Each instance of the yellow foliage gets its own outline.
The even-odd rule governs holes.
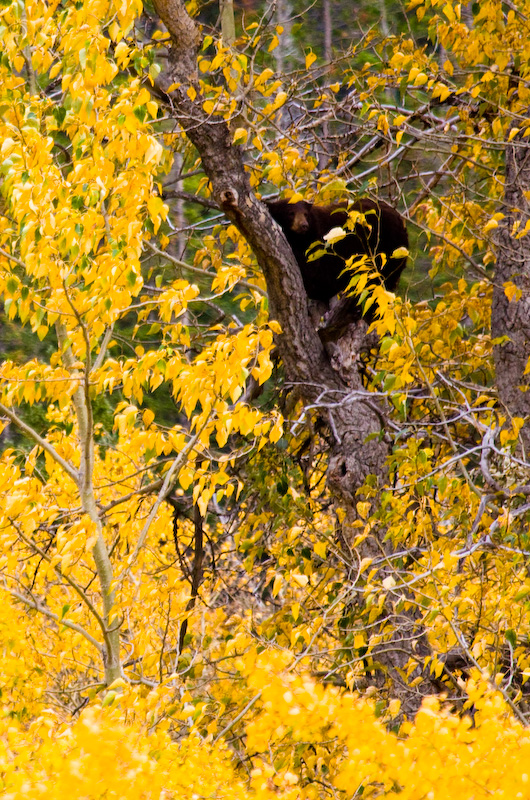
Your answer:
[[[396,791],[413,800],[427,796],[484,797],[530,797],[527,762],[530,752],[530,736],[520,723],[513,720],[500,697],[477,678],[470,679],[467,690],[474,705],[475,725],[470,718],[453,715],[434,699],[426,699],[417,716],[398,737],[376,718],[373,704],[354,695],[315,683],[307,674],[296,672],[284,655],[240,661],[252,699],[247,708],[245,751],[253,764],[249,779],[239,770],[228,749],[191,730],[177,741],[168,736],[167,722],[150,725],[154,709],[162,709],[169,698],[167,689],[142,697],[127,690],[105,709],[94,707],[81,712],[78,721],[62,722],[48,711],[27,727],[5,717],[0,724],[0,747],[3,752],[0,780],[5,798],[65,796],[151,798],[194,798],[197,794],[228,798],[325,798],[330,791],[357,792],[362,785],[367,796],[394,796]],[[183,695],[176,707],[189,714],[191,696]],[[399,703],[394,703],[389,714],[398,713]]]
[[[489,0],[464,13],[454,0],[412,0],[445,57],[405,36],[375,42],[371,57],[329,68],[330,87],[321,87],[311,51],[302,70],[286,79],[266,53],[279,47],[280,25],[268,34],[250,24],[235,48],[206,37],[198,63],[201,79],[183,90],[198,110],[230,124],[231,141],[245,146],[250,184],[258,193],[278,188],[289,198],[333,202],[357,184],[350,151],[336,153],[322,170],[324,148],[307,144],[323,119],[337,142],[346,87],[355,98],[359,135],[386,151],[363,164],[359,184],[374,193],[396,186],[421,233],[411,237],[411,259],[425,245],[433,277],[452,278],[416,305],[385,290],[372,257],[352,258],[351,290],[372,313],[381,347],[367,358],[362,391],[384,401],[390,451],[387,486],[368,483],[354,499],[356,515],[332,504],[325,480],[331,438],[295,398],[294,424],[285,426],[270,384],[256,402],[251,395],[273,377],[274,320],[269,322],[265,280],[236,225],[223,225],[209,201],[212,190],[179,126],[168,127],[168,105],[152,96],[161,31],[142,43],[135,22],[142,9],[139,0],[56,4],[30,1],[1,6],[0,114],[3,204],[0,220],[0,290],[7,325],[26,325],[26,334],[43,343],[38,357],[19,355],[0,364],[1,424],[33,429],[27,451],[9,439],[0,459],[0,566],[4,601],[0,640],[3,715],[0,720],[0,788],[5,798],[326,798],[338,795],[372,797],[528,797],[528,734],[514,716],[530,673],[526,633],[530,620],[526,502],[528,479],[517,450],[523,419],[506,417],[492,390],[491,287],[485,271],[495,258],[492,242],[503,223],[499,147],[527,129],[528,17]],[[403,633],[413,655],[398,670],[411,689],[422,684],[421,669],[448,687],[459,714],[428,697],[415,718],[402,722],[400,700],[387,692],[388,672],[377,662],[410,612],[418,628]],[[163,197],[173,152],[204,205],[182,224]],[[448,684],[444,655],[462,649],[466,666]],[[295,126],[298,98],[308,96],[303,137]],[[120,666],[108,667],[108,639],[117,634]],[[529,225],[517,220],[509,233],[524,247]],[[508,280],[504,294],[515,305],[522,290]],[[462,276],[469,260],[482,279],[473,284]],[[418,170],[400,184],[404,162]],[[345,233],[335,228],[326,237],[331,245]],[[417,185],[421,203],[408,202]],[[371,224],[353,214],[349,224]]]

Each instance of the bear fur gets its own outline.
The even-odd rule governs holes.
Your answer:
[[[373,257],[384,252],[386,260],[375,258],[375,263],[382,277],[386,289],[393,292],[406,265],[407,257],[392,258],[391,254],[397,249],[403,247],[408,248],[408,236],[404,222],[399,212],[385,202],[363,198],[350,204],[342,203],[325,206],[317,206],[305,201],[291,203],[285,199],[264,201],[272,217],[281,227],[290,245],[300,269],[308,298],[328,304],[332,297],[345,290],[350,283],[352,272],[346,269],[345,261],[353,256],[367,255]],[[367,225],[359,223],[347,236],[331,245],[326,253],[313,260],[307,260],[307,250],[316,242],[321,241],[332,228],[345,226],[348,219],[348,211],[360,211],[365,217]],[[355,299],[357,313],[352,316],[360,318],[361,311]],[[369,313],[364,318],[372,317]]]

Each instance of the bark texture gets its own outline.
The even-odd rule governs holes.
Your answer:
[[[282,330],[278,345],[288,380],[296,386],[305,404],[317,409],[333,431],[334,443],[329,457],[328,482],[343,508],[348,509],[347,519],[354,520],[359,488],[371,474],[381,486],[385,479],[388,444],[380,434],[384,428],[384,413],[372,398],[367,398],[355,365],[334,368],[309,317],[307,298],[298,266],[281,228],[274,222],[267,209],[253,194],[245,171],[241,149],[233,144],[228,124],[222,118],[209,116],[202,109],[196,71],[196,61],[199,38],[181,0],[154,0],[155,8],[170,33],[172,44],[169,60],[169,83],[179,84],[171,93],[175,117],[200,155],[204,169],[210,181],[214,198],[250,244],[266,279],[271,317],[280,323]],[[395,637],[377,652],[377,659],[382,680],[391,679],[393,695],[401,700],[404,712],[411,717],[420,705],[422,696],[437,689],[427,678],[412,693],[402,680],[399,672],[422,633],[416,631],[414,620],[408,617],[405,627],[401,626]],[[384,548],[381,540],[373,543],[380,556]],[[198,102],[190,100],[197,93]]]
[[[528,417],[530,410],[529,376],[524,374],[530,354],[530,235],[518,236],[530,218],[530,204],[527,194],[530,189],[530,149],[527,138],[516,137],[506,146],[505,183],[505,216],[499,228],[497,239],[497,262],[494,284],[492,310],[492,336],[497,337],[508,337],[506,341],[495,348],[496,381],[500,398],[511,416]],[[505,283],[514,283],[520,293],[520,298],[509,301],[505,291]],[[527,452],[530,444],[530,428],[527,422],[522,431],[522,440]]]
[[[346,396],[352,397],[351,389],[362,389],[359,377],[356,386],[347,386],[332,368],[323,346],[309,319],[306,296],[297,264],[281,229],[272,219],[264,205],[253,195],[244,167],[241,149],[233,144],[229,127],[224,120],[205,114],[200,103],[191,100],[187,90],[192,86],[198,93],[196,58],[199,41],[198,33],[181,0],[155,0],[156,9],[171,35],[170,81],[179,85],[172,93],[177,119],[200,154],[205,171],[211,183],[214,197],[229,218],[238,228],[249,242],[264,273],[267,284],[271,317],[279,321],[283,331],[278,344],[289,380],[299,387],[307,404],[321,404],[337,438],[330,469],[330,482],[335,490],[351,499],[368,474],[384,477],[387,444],[376,440],[365,447],[366,436],[380,433],[381,427],[380,415],[362,401],[342,402]]]

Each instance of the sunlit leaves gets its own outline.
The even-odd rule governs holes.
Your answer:
[[[251,796],[261,800],[272,798],[322,798],[329,789],[360,787],[381,797],[394,796],[397,790],[412,800],[419,800],[428,791],[486,798],[493,792],[524,796],[526,784],[525,755],[529,745],[525,729],[507,715],[502,700],[475,677],[467,685],[475,711],[475,724],[447,712],[435,700],[426,701],[415,723],[407,726],[406,736],[397,737],[375,718],[373,705],[333,688],[322,688],[306,675],[286,670],[286,658],[259,659],[249,658],[244,681],[248,684],[245,750],[251,760]],[[168,792],[190,799],[199,791],[241,800],[250,793],[226,749],[190,732],[175,742],[162,726],[148,731],[144,719],[160,716],[160,708],[170,709],[173,719],[189,720],[201,713],[188,692],[175,699],[169,685],[145,698],[132,689],[108,703],[108,709],[86,709],[70,728],[49,712],[39,723],[26,727],[10,719],[0,731],[4,751],[3,780],[8,797],[52,797],[54,792],[91,792],[103,783],[109,792],[126,793],[132,798],[157,797]],[[4,675],[11,687],[23,661],[12,659],[4,662]],[[398,711],[399,703],[389,709],[388,722]],[[121,710],[127,714],[128,725],[121,720]]]
[[[279,188],[287,197],[331,202],[359,192],[389,198],[408,214],[413,302],[385,290],[369,256],[351,262],[351,290],[372,313],[380,347],[352,354],[363,366],[358,394],[370,405],[381,402],[382,435],[389,446],[388,474],[353,498],[349,515],[331,498],[325,481],[329,453],[338,446],[333,424],[349,394],[303,409],[295,387],[283,386],[281,402],[291,420],[285,424],[277,406],[283,366],[273,366],[275,324],[267,320],[266,283],[243,236],[216,208],[196,154],[171,118],[173,84],[151,95],[160,30],[144,38],[139,3],[26,4],[6,4],[0,10],[3,212],[0,222],[0,291],[8,324],[25,323],[24,334],[43,342],[38,359],[23,345],[0,369],[0,392],[11,422],[34,438],[23,450],[5,421],[7,450],[0,461],[0,564],[3,589],[12,596],[1,631],[3,698],[10,711],[32,725],[4,727],[3,789],[13,797],[93,794],[95,785],[120,796],[327,797],[337,793],[390,796],[524,794],[525,734],[490,687],[492,683],[517,705],[528,678],[528,477],[518,449],[522,418],[508,416],[494,397],[489,274],[503,217],[497,206],[503,191],[502,149],[505,136],[526,135],[526,24],[490,0],[467,11],[446,0],[412,4],[430,20],[433,48],[411,38],[365,39],[370,54],[359,67],[356,49],[323,79],[312,49],[289,76],[277,74],[282,30],[248,27],[234,48],[207,36],[198,59],[199,81],[185,91],[195,108],[230,124],[230,139],[244,155],[250,183],[263,197]],[[412,655],[400,668],[400,678],[420,686],[422,668],[474,714],[475,728],[432,701],[394,737],[384,725],[400,725],[400,700],[390,698],[378,657],[408,615],[418,622]],[[123,673],[101,704],[77,718],[82,704],[97,702],[105,676],[104,648],[110,632],[120,630]],[[93,550],[102,540],[113,569],[111,626],[102,625],[103,592]],[[177,207],[164,181],[174,152],[186,205]],[[465,663],[448,682],[446,654],[455,650]],[[352,689],[377,694],[378,723],[372,705],[347,693]],[[513,310],[522,291],[509,280],[503,288]],[[529,230],[524,221],[509,233],[523,244]],[[231,741],[230,755],[211,743],[219,735]],[[69,721],[41,714],[52,702]],[[510,55],[518,59],[518,75],[506,75]],[[334,229],[325,237],[331,247],[345,232]]]
[[[281,416],[241,401],[250,379],[261,385],[271,376],[272,327],[266,327],[260,285],[239,301],[261,309],[262,323],[235,330],[232,323],[192,349],[188,310],[193,303],[203,303],[201,287],[182,277],[145,284],[152,276],[141,260],[150,238],[171,229],[159,181],[172,162],[156,124],[159,107],[135,69],[153,71],[151,46],[140,49],[128,34],[140,5],[102,2],[64,8],[28,3],[23,21],[19,6],[6,4],[2,10],[2,122],[3,190],[6,206],[1,225],[0,289],[7,318],[25,323],[45,345],[47,358],[4,362],[1,373],[2,402],[9,408],[37,408],[45,420],[44,440],[29,426],[28,432],[36,441],[21,473],[7,453],[3,459],[1,523],[11,590],[22,587],[22,601],[65,635],[80,637],[84,645],[77,658],[100,671],[101,599],[92,550],[101,541],[118,565],[124,552],[138,551],[122,575],[113,618],[126,613],[139,576],[161,566],[169,571],[160,587],[147,581],[140,603],[157,615],[170,603],[174,622],[167,636],[177,642],[189,597],[160,537],[172,529],[171,508],[142,493],[150,481],[155,495],[168,472],[168,461],[178,466],[172,487],[185,506],[195,502],[205,516],[211,499],[222,504],[242,491],[232,469],[235,458],[281,438]],[[221,47],[212,68],[220,70],[231,88],[246,80],[247,59]],[[131,639],[149,671],[162,669],[151,634],[132,620]],[[142,404],[157,389],[166,392],[181,412],[162,419]],[[213,281],[212,291],[220,295],[233,287],[252,263],[248,247],[235,274]],[[266,70],[258,80],[276,110],[286,99]],[[122,352],[123,330],[134,324],[138,340]],[[146,322],[162,337],[153,345],[142,337]],[[150,509],[156,508],[156,534],[144,524]],[[94,406],[103,402],[106,424],[94,421]],[[186,521],[180,525],[180,539],[190,542],[190,528]],[[32,71],[24,68],[30,51]]]

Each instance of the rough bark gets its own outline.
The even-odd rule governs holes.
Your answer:
[[[387,443],[382,435],[384,413],[375,400],[366,397],[357,368],[351,364],[345,369],[334,369],[318,335],[310,321],[307,298],[298,266],[281,228],[273,221],[267,209],[253,194],[245,171],[241,149],[233,144],[229,126],[221,118],[209,116],[203,111],[201,103],[192,101],[189,97],[200,96],[196,72],[196,57],[199,38],[181,0],[154,0],[155,7],[171,36],[172,46],[169,58],[169,83],[179,84],[171,93],[175,117],[200,155],[204,169],[210,181],[214,198],[250,244],[266,279],[271,317],[280,323],[282,330],[278,345],[288,380],[296,386],[306,405],[317,409],[332,430],[334,441],[329,458],[328,483],[340,505],[348,510],[347,520],[353,521],[359,489],[370,474],[382,485],[386,476]],[[376,655],[382,673],[391,679],[394,695],[401,699],[403,711],[410,716],[418,709],[423,694],[437,690],[427,677],[413,693],[401,680],[399,671],[412,652],[422,634],[416,631],[413,617],[396,634]],[[385,550],[381,540],[373,544],[380,554]]]
[[[325,412],[335,433],[336,443],[330,466],[330,482],[335,490],[351,498],[369,473],[384,477],[387,445],[373,440],[368,448],[363,447],[369,434],[378,434],[381,428],[380,416],[361,401],[340,404],[352,389],[361,389],[360,379],[356,387],[346,386],[332,368],[317,334],[309,321],[306,296],[297,264],[282,231],[252,192],[244,167],[241,149],[233,144],[229,127],[223,120],[206,115],[200,104],[191,100],[187,90],[192,86],[198,93],[196,59],[199,36],[181,0],[155,0],[156,9],[171,34],[172,46],[170,56],[171,82],[179,84],[172,94],[178,121],[200,154],[205,171],[211,183],[213,195],[228,217],[239,229],[250,244],[264,273],[267,284],[271,317],[280,322],[283,333],[279,338],[278,344],[289,380],[298,385],[307,404],[337,404],[332,411]]]
[[[497,260],[494,284],[492,308],[492,336],[508,338],[495,347],[496,380],[500,398],[510,415],[525,418],[530,414],[529,376],[524,374],[530,355],[530,234],[517,238],[517,231],[521,232],[530,218],[530,203],[526,194],[530,189],[530,148],[526,138],[515,137],[506,147],[505,182],[505,217],[499,226],[497,238]],[[509,300],[504,286],[511,281],[521,293],[518,298]],[[522,431],[522,440],[527,451],[530,444],[530,427],[527,422]]]

